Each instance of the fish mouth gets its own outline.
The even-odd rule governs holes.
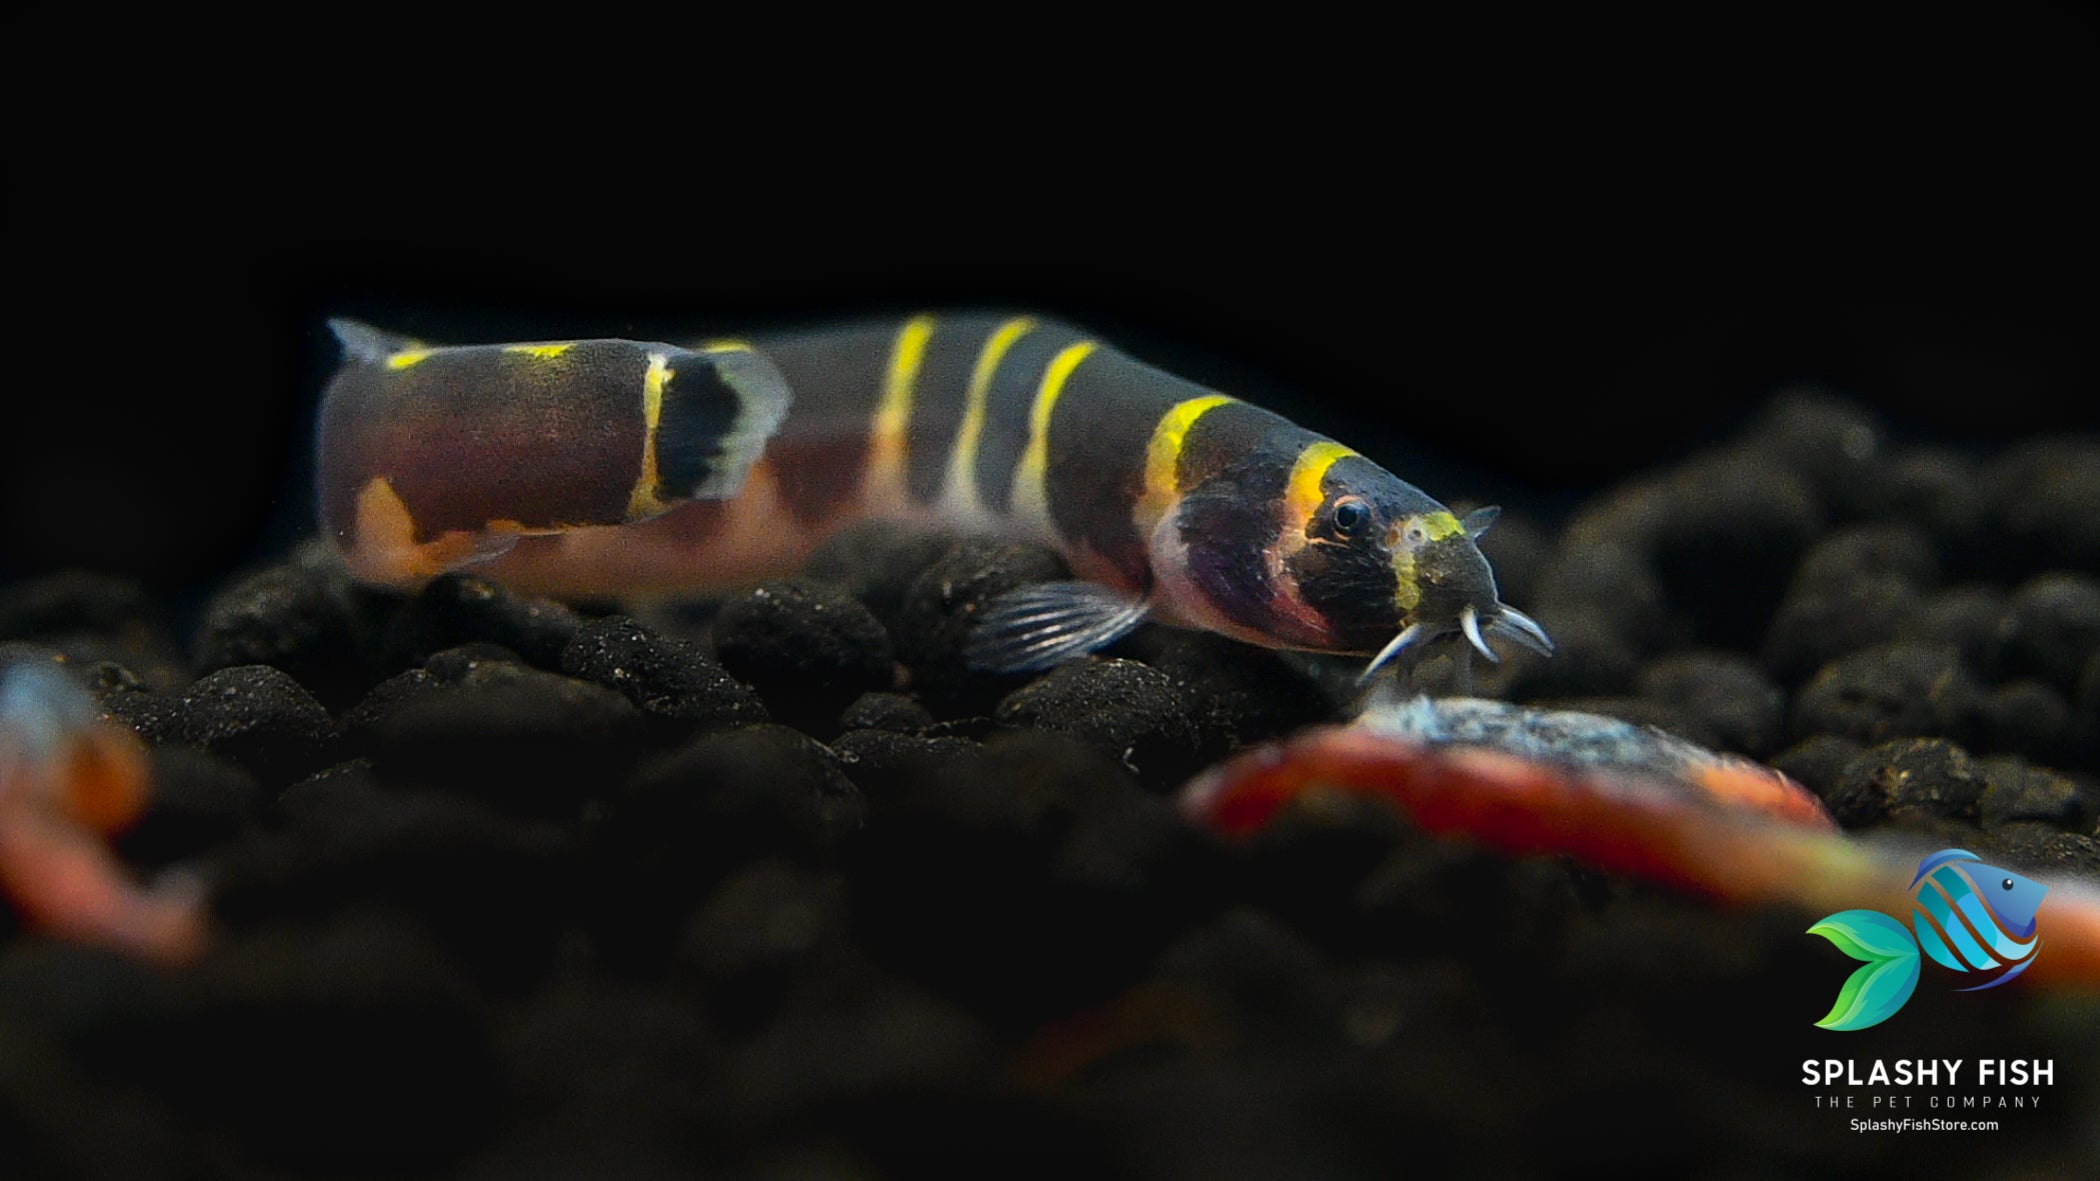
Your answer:
[[[1554,650],[1553,642],[1541,625],[1521,611],[1497,602],[1484,624],[1479,610],[1471,603],[1463,608],[1455,621],[1419,621],[1409,624],[1377,653],[1359,677],[1360,684],[1406,651],[1453,632],[1462,634],[1471,646],[1493,664],[1501,659],[1487,641],[1488,636],[1506,639],[1542,656],[1550,656]]]

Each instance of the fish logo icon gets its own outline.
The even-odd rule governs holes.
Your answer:
[[[1944,849],[1922,859],[1912,885],[1911,929],[1883,913],[1867,910],[1845,910],[1825,917],[1809,928],[1864,965],[1847,978],[1831,1011],[1815,1025],[1827,1029],[1846,1031],[1872,1028],[1897,1012],[1911,997],[1921,972],[1921,952],[1947,969],[1976,976],[1981,982],[1956,991],[1978,991],[2002,985],[2021,974],[2034,960],[2041,943],[2036,933],[2036,913],[2048,887],[2014,873],[1984,864],[1976,855],[1961,849]]]

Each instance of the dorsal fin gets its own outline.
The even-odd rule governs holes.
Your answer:
[[[1977,855],[1959,848],[1948,848],[1934,853],[1923,860],[1911,884],[1913,888],[1928,875],[1942,865],[1956,861],[1981,861]]]
[[[344,360],[372,364],[382,363],[395,354],[416,347],[416,342],[388,333],[357,320],[341,317],[332,317],[326,323],[341,347]]]

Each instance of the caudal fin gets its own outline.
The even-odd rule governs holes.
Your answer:
[[[1846,980],[1830,1012],[1815,1024],[1822,1028],[1843,1031],[1864,1029],[1877,1025],[1901,1009],[1913,993],[1920,974],[1920,958],[1917,944],[1904,925],[1882,913],[1866,910],[1846,910],[1829,915],[1809,928],[1807,932],[1825,937],[1847,955],[1865,963]]]

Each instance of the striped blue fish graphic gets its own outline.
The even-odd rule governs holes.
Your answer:
[[[1979,981],[1956,991],[1977,991],[1995,987],[2016,978],[2033,962],[2041,943],[2036,933],[2036,913],[2048,888],[2027,878],[1983,863],[1976,855],[1961,849],[1944,849],[1923,859],[1912,884],[1914,902],[1910,928],[1880,912],[1852,909],[1827,916],[1808,929],[1865,964],[1848,978],[1829,1014],[1815,1024],[1828,1030],[1858,1030],[1877,1025],[1898,1011],[1912,995],[1920,973],[1921,953],[1940,965]]]

